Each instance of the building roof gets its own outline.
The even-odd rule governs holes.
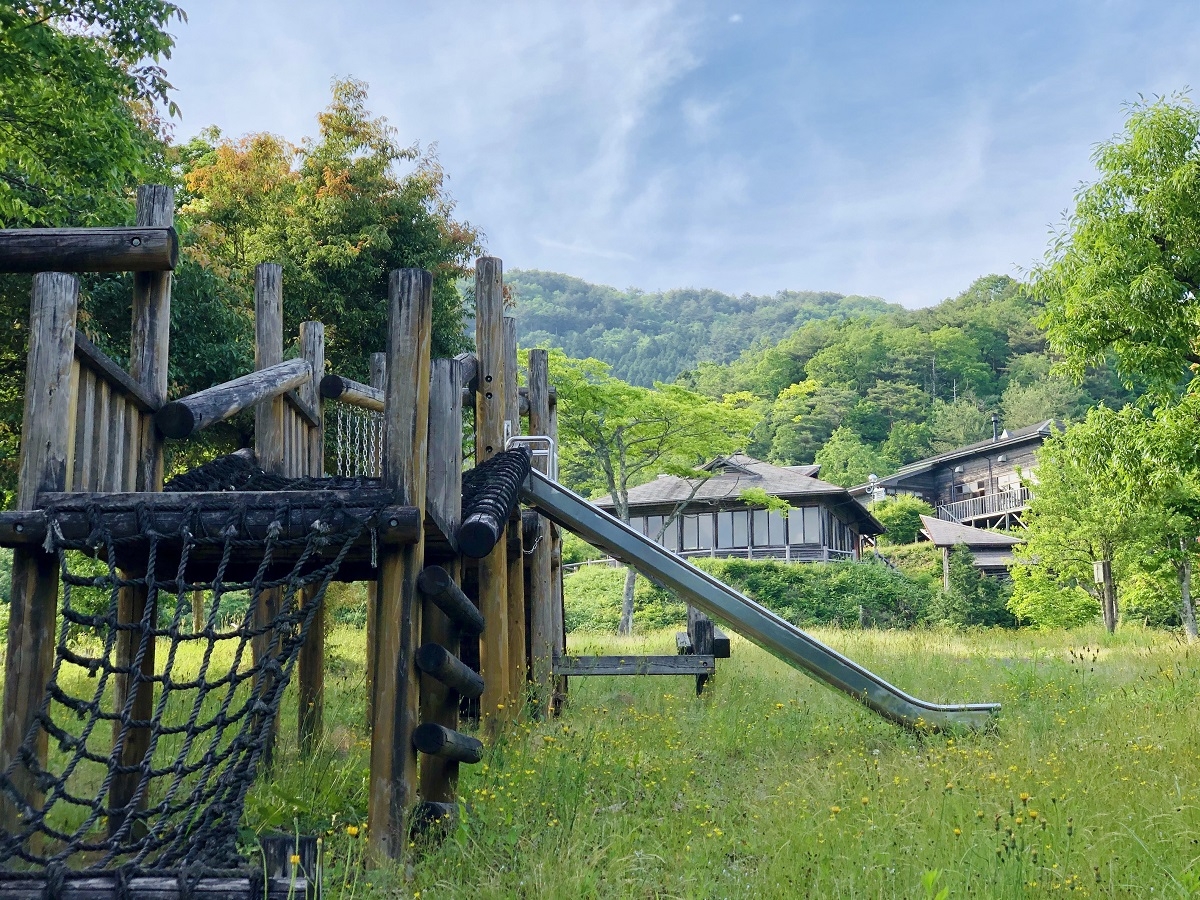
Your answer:
[[[691,502],[713,504],[723,501],[735,501],[742,492],[751,488],[758,488],[773,496],[786,500],[824,499],[827,505],[848,515],[858,523],[862,534],[882,534],[886,529],[851,497],[845,488],[820,480],[804,472],[820,468],[815,466],[778,467],[738,452],[726,457],[718,457],[700,468],[715,473],[699,485]],[[672,475],[661,475],[652,481],[629,489],[628,496],[630,508],[674,504],[689,499],[696,481]],[[592,502],[603,508],[613,508],[612,497],[607,495]]]
[[[1034,424],[1010,431],[1006,429],[996,440],[989,439],[961,447],[905,465],[892,474],[878,478],[877,485],[894,485],[908,477],[923,474],[960,458],[973,456],[983,451],[989,451],[1024,443],[1035,437],[1045,438],[1051,436],[1056,428],[1054,420],[1048,419]],[[860,484],[849,488],[850,493],[855,496],[866,495],[869,484]]]
[[[924,533],[936,547],[951,547],[962,544],[973,550],[978,549],[1008,549],[1023,543],[1023,539],[929,516],[920,515]]]

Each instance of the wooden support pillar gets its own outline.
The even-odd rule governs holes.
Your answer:
[[[541,536],[532,553],[530,584],[530,650],[532,674],[537,710],[541,713],[546,712],[552,690],[555,622],[553,607],[552,539],[550,522],[543,518]],[[529,353],[528,373],[530,434],[549,436],[550,424],[548,354],[546,350],[532,349]],[[544,457],[534,456],[533,467],[544,474],[549,474],[549,461]]]
[[[264,369],[282,362],[283,348],[282,285],[282,267],[277,264],[259,264],[255,270],[254,294],[255,310],[255,371]],[[268,473],[284,475],[284,424],[285,402],[281,395],[257,403],[255,407],[254,451],[258,465]],[[270,588],[260,592],[253,618],[255,628],[266,628],[278,615],[283,596],[282,588]],[[253,638],[252,649],[254,664],[259,665],[276,651],[276,642],[269,630]],[[277,717],[263,753],[264,765],[270,765],[277,726]],[[264,677],[256,680],[256,690],[264,692],[270,688]]]
[[[515,718],[522,707],[528,675],[526,667],[526,617],[524,587],[524,550],[519,508],[510,519],[508,529],[507,615],[508,623],[509,702],[507,706],[511,718]],[[504,375],[506,432],[509,436],[521,434],[521,419],[519,405],[517,351],[517,325],[515,317],[505,316],[502,321],[504,346]]]
[[[432,361],[429,396],[429,433],[428,478],[426,488],[428,514],[445,534],[455,536],[461,519],[462,420],[462,383],[459,363],[451,358]],[[458,728],[460,693],[438,679],[424,673],[421,677],[421,724],[437,724],[455,733]],[[455,801],[459,762],[455,759],[439,755],[426,755],[420,761],[420,795],[424,801],[450,803]],[[459,627],[431,600],[425,597],[422,612],[421,646],[437,645],[456,653],[460,642]],[[445,567],[454,583],[460,582],[461,563],[457,560]]]
[[[476,395],[476,467],[504,449],[505,395],[506,387],[504,359],[502,262],[497,257],[483,257],[476,262],[476,338],[479,389]],[[478,585],[480,608],[488,625],[481,641],[481,672],[485,681],[485,690],[481,700],[481,715],[486,731],[494,732],[498,714],[503,713],[508,700],[512,695],[509,684],[507,594],[508,567],[506,542],[502,536],[488,556],[480,560],[478,566]]]
[[[168,271],[134,273],[131,324],[130,375],[157,406],[165,403],[167,395],[172,274]],[[121,631],[116,642],[116,665],[129,667],[141,653],[141,669],[131,677],[118,675],[115,679],[114,704],[119,713],[127,709],[131,719],[150,720],[154,707],[153,675],[155,666],[155,639],[148,631]],[[164,475],[162,441],[149,415],[142,416],[135,487],[138,492],[161,492]],[[174,215],[174,189],[162,186],[142,186],[137,193],[137,226],[172,227]],[[157,597],[142,586],[121,589],[118,596],[118,618],[122,624],[144,623],[152,630],[157,621]],[[135,800],[139,807],[145,804],[148,778],[138,772],[114,775],[108,802],[116,810]],[[122,722],[113,723],[114,741],[122,739],[121,765],[138,766],[150,750],[151,733],[147,728],[128,729],[121,738]],[[122,815],[109,816],[109,834],[116,834],[125,823]]]
[[[402,859],[408,844],[408,815],[415,801],[417,785],[417,753],[412,740],[419,718],[419,680],[415,667],[415,655],[421,630],[422,599],[416,585],[424,560],[424,539],[411,545],[381,549],[375,632],[376,652],[369,802],[369,837],[372,854],[378,859]],[[389,282],[385,448],[382,479],[385,486],[395,492],[396,504],[417,508],[423,524],[426,504],[432,303],[432,275],[422,269],[393,270]]]
[[[375,644],[374,636],[378,589],[378,581],[372,581],[367,584],[366,646],[368,650],[366,657],[366,715],[368,726],[374,721],[373,711],[374,679],[376,657],[373,651]],[[369,373],[370,385],[382,392],[386,387],[386,354],[381,352],[371,354],[369,362]],[[382,446],[377,451],[377,457],[382,460]]]
[[[566,640],[562,558],[562,537],[557,525],[551,525],[552,601],[554,656],[565,656]],[[568,693],[568,676],[561,676],[556,679],[555,689],[552,698],[552,713],[557,715]],[[557,399],[552,393],[549,415],[549,435],[558,447],[557,410]]]
[[[65,490],[72,415],[70,389],[79,288],[78,277],[62,273],[41,273],[33,278],[17,498],[18,509],[33,509],[39,492]],[[13,550],[11,592],[4,675],[3,726],[0,736],[0,772],[8,770],[33,724],[53,669],[59,576],[56,557],[31,546]],[[43,795],[35,778],[24,765],[16,765],[11,774],[13,786],[33,809],[41,806]],[[20,833],[23,817],[9,797],[0,793],[0,831],[10,835]],[[40,731],[32,750],[40,767],[46,764],[48,746],[46,732]]]
[[[298,700],[299,704],[298,743],[302,751],[309,751],[316,747],[323,733],[324,671],[325,639],[325,612],[323,603],[317,610],[299,654],[298,665]],[[302,474],[320,478],[324,473],[323,455],[324,441],[322,405],[319,393],[319,383],[324,371],[325,353],[324,328],[322,322],[310,321],[300,324],[300,339],[302,356],[312,367],[312,379],[300,387],[300,396],[317,414],[322,424],[316,427],[300,424],[305,435],[307,471]],[[314,585],[304,588],[303,602],[307,604],[313,601],[318,587]]]

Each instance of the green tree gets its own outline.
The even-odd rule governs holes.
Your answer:
[[[391,269],[420,266],[434,273],[434,355],[445,356],[465,349],[462,325],[467,308],[457,285],[480,250],[479,236],[470,225],[456,220],[441,167],[434,153],[399,144],[394,127],[367,111],[367,85],[355,80],[335,80],[330,105],[318,115],[319,135],[297,147],[271,135],[259,134],[231,142],[212,128],[183,150],[183,178],[188,192],[183,211],[191,223],[190,249],[242,285],[248,285],[257,262],[278,261],[285,267],[285,327],[292,332],[309,317],[327,323],[327,356],[332,366],[352,377],[366,379],[369,355],[385,345],[387,277]]]
[[[676,385],[659,384],[653,389],[632,385],[610,375],[610,366],[596,359],[575,360],[553,349],[549,355],[550,378],[556,387],[558,399],[558,423],[564,469],[572,486],[606,491],[612,499],[616,516],[622,521],[629,522],[629,489],[663,472],[693,479],[697,486],[707,474],[697,467],[718,455],[732,452],[742,445],[754,419],[745,406],[750,397],[738,394],[721,401],[710,400]],[[627,570],[619,632],[631,633],[636,572],[631,568]]]
[[[1179,599],[1179,617],[1189,641],[1197,640],[1197,624],[1192,592],[1192,572],[1200,544],[1200,470],[1197,464],[1197,448],[1200,437],[1200,395],[1191,390],[1179,404],[1159,408],[1153,415],[1145,415],[1132,407],[1123,411],[1123,420],[1115,438],[1117,472],[1130,503],[1138,505],[1144,512],[1143,532],[1151,551],[1141,557],[1141,568],[1149,575],[1155,575],[1160,568],[1169,569],[1175,577]]]
[[[881,538],[882,543],[894,545],[911,544],[917,541],[922,526],[921,515],[932,516],[935,512],[932,506],[912,495],[899,495],[871,504],[871,512],[888,530]]]
[[[870,474],[883,475],[890,474],[892,468],[878,452],[862,441],[854,431],[846,426],[836,429],[816,455],[815,460],[821,467],[821,476],[823,480],[846,487],[867,482]]]
[[[1200,365],[1200,113],[1186,96],[1175,95],[1131,104],[1122,134],[1100,145],[1093,156],[1100,178],[1081,190],[1043,265],[1033,271],[1029,289],[1047,303],[1040,322],[1046,327],[1051,346],[1065,357],[1064,365],[1077,377],[1112,351],[1125,378],[1144,377],[1159,391],[1173,391],[1191,368]]]
[[[1062,602],[1071,609],[1078,609],[1079,601],[1071,593],[1081,590],[1098,602],[1106,630],[1114,632],[1118,619],[1118,588],[1121,577],[1135,565],[1144,545],[1146,523],[1144,510],[1122,489],[1118,442],[1122,429],[1140,427],[1141,413],[1131,407],[1119,412],[1100,406],[1090,411],[1085,420],[1048,439],[1039,452],[1036,489],[1027,518],[1026,542],[1015,555],[1018,568],[1037,573],[1035,577],[1017,577],[1010,607],[1016,615],[1040,625],[1063,620],[1065,614],[1053,608],[1053,590],[1063,591]],[[1100,585],[1095,584],[1093,563],[1104,563],[1105,578]]]
[[[113,224],[129,215],[127,190],[140,179],[161,168],[156,104],[170,105],[164,71],[155,62],[169,56],[175,39],[166,30],[172,21],[184,18],[178,6],[164,0],[10,0],[0,5],[0,226]]]

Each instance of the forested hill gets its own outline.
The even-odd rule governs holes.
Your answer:
[[[613,374],[632,383],[649,386],[656,381],[669,381],[705,362],[725,365],[753,346],[774,343],[809,321],[869,316],[898,311],[902,308],[874,297],[848,296],[830,292],[782,291],[772,296],[733,296],[713,290],[685,289],[646,293],[633,289],[624,291],[552,272],[513,270],[504,277],[513,294],[521,346],[554,346],[577,358],[594,357],[613,365]]]
[[[782,464],[822,463],[822,478],[846,485],[864,482],[870,473],[885,475],[907,462],[989,437],[992,413],[999,414],[1003,427],[1018,428],[1048,419],[1075,421],[1100,400],[1117,409],[1133,397],[1107,365],[1090,370],[1080,385],[1055,373],[1044,335],[1035,324],[1042,306],[1010,278],[995,275],[980,278],[957,297],[917,311],[900,309],[871,317],[809,321],[772,345],[749,349],[730,365],[703,363],[678,377],[679,382],[713,398],[740,391],[753,394],[760,417],[747,448],[750,455]]]

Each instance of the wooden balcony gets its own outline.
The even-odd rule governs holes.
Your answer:
[[[974,524],[982,520],[989,524],[1021,512],[1028,508],[1031,495],[1028,487],[1022,486],[1011,490],[1001,491],[961,500],[939,506],[937,512],[939,518],[963,524]]]

